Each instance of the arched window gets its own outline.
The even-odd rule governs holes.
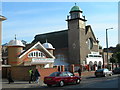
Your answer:
[[[100,60],[98,63],[98,69],[102,68],[102,62]]]
[[[91,60],[89,63],[90,66],[93,66],[93,62]]]
[[[95,61],[94,64],[95,65],[97,66],[97,61]]]
[[[100,62],[99,60],[98,65],[101,66],[102,64],[101,60]]]
[[[93,47],[93,40],[94,39],[90,38],[86,41],[86,45],[87,44],[89,49],[92,49]]]
[[[46,57],[44,53],[40,51],[33,51],[29,53],[28,56],[29,57]]]
[[[92,72],[94,70],[94,66],[92,65],[94,65],[92,61],[91,62],[90,60],[89,65]]]

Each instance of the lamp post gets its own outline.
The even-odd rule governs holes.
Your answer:
[[[114,29],[112,28],[107,28],[106,31],[106,42],[107,54],[107,67],[109,63],[108,56],[108,37],[107,30]]]

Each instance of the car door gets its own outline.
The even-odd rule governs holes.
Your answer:
[[[68,82],[74,82],[75,80],[74,74],[69,72],[67,72],[68,76]]]
[[[60,75],[61,80],[62,80],[66,83],[70,82],[69,81],[69,77],[67,73],[68,72],[62,72]]]

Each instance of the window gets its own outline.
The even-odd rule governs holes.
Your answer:
[[[95,57],[99,58],[103,56],[99,55],[87,55],[90,57]]]
[[[71,19],[73,19],[78,18],[78,13],[75,13],[75,12],[71,14]]]
[[[92,38],[89,38],[86,42],[88,46],[89,49],[92,49],[93,47],[93,42]]]
[[[59,76],[60,74],[60,72],[55,72],[50,75],[51,76]]]
[[[108,69],[104,69],[105,73],[106,72],[110,71]]]
[[[63,72],[59,75],[62,76],[67,76],[69,75],[65,72]]]
[[[75,75],[69,72],[67,72],[68,76],[73,76]]]
[[[29,57],[46,57],[44,53],[40,51],[33,51],[29,53],[28,56]]]
[[[89,57],[95,57],[93,55],[89,55]]]
[[[38,57],[38,52],[36,52],[36,57]]]

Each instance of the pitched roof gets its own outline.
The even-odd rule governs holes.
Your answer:
[[[38,41],[42,43],[45,43],[46,42],[46,38],[48,42],[52,44],[54,48],[64,48],[68,47],[68,30],[61,30],[63,31],[49,32],[51,33],[40,34],[36,35],[34,41],[33,39],[33,43],[38,42]]]
[[[52,58],[55,58],[43,45],[39,42],[35,43],[32,43],[27,45],[25,49],[18,57],[21,58],[22,57],[31,50],[36,47],[38,47],[44,51],[46,53],[44,54],[48,54],[46,55]]]
[[[91,25],[87,25],[86,28],[85,34],[87,34],[90,27],[90,29],[92,34],[95,40],[96,41],[97,41],[93,31],[91,27]]]
[[[68,30],[60,30],[62,31],[51,32],[49,33],[39,34],[34,37],[35,39],[34,38],[33,43],[38,42],[38,41],[42,43],[45,43],[47,38],[47,41],[51,43],[53,46],[53,47],[57,49],[62,48],[68,48]],[[92,29],[90,25],[87,25],[85,30],[85,34],[87,34],[89,29],[90,29],[94,39],[96,40],[94,41],[97,41]]]

